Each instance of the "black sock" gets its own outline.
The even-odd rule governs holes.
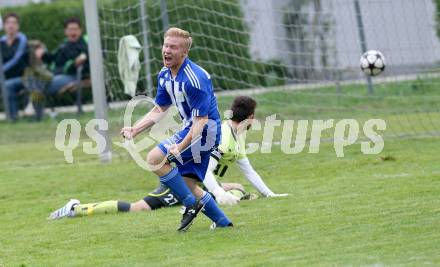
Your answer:
[[[127,202],[122,201],[118,201],[117,204],[118,213],[119,212],[128,212],[130,210],[131,204]]]

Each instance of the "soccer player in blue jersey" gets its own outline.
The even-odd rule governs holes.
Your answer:
[[[177,28],[171,28],[165,33],[162,53],[164,66],[158,75],[158,82],[156,100],[156,106],[140,121],[132,127],[124,127],[120,132],[125,138],[130,139],[149,128],[162,117],[164,112],[172,105],[176,106],[184,125],[182,130],[168,139],[163,141],[148,153],[147,162],[152,168],[154,173],[159,176],[160,182],[170,188],[173,192],[184,205],[185,209],[178,231],[186,231],[191,225],[198,213],[203,209],[203,213],[213,221],[212,228],[233,226],[231,221],[217,205],[211,195],[198,186],[198,182],[204,179],[208,166],[211,152],[219,143],[221,135],[221,123],[210,75],[202,68],[189,59],[188,54],[193,40],[187,31]],[[175,163],[177,167],[172,167],[171,162]]]

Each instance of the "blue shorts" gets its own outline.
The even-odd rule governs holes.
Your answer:
[[[195,139],[185,150],[180,153],[180,160],[172,155],[169,155],[169,147],[173,144],[179,144],[183,140],[190,130],[189,126],[184,129],[158,144],[158,146],[165,155],[167,155],[168,160],[175,163],[178,169],[179,173],[183,176],[194,178],[203,181],[208,167],[211,151],[217,147],[219,143],[221,131],[217,131],[207,135],[206,126],[201,137]]]

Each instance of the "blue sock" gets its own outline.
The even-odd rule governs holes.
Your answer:
[[[160,181],[164,184],[170,188],[177,197],[185,206],[189,206],[195,204],[196,200],[196,199],[186,184],[179,172],[177,168],[173,168],[169,173],[163,176],[160,176]]]
[[[214,222],[216,223],[218,227],[225,227],[232,223],[231,222],[227,216],[224,213],[218,206],[216,202],[212,197],[210,193],[209,195],[205,190],[204,195],[201,199],[201,202],[205,204],[203,213],[208,217]]]

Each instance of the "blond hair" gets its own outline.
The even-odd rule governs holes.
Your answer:
[[[186,48],[189,50],[191,48],[192,42],[192,38],[189,32],[179,28],[175,27],[171,27],[166,31],[164,35],[164,39],[167,37],[179,37],[184,39],[185,41]]]

